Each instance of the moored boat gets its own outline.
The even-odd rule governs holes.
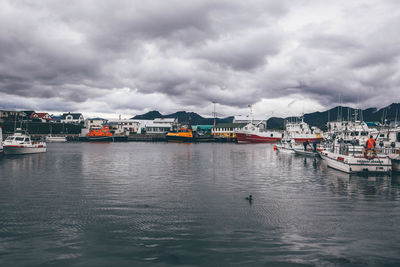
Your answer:
[[[124,142],[128,140],[128,136],[122,135],[114,135],[114,133],[110,128],[109,126],[104,126],[102,127],[92,127],[86,135],[84,136],[79,137],[79,141],[88,142]]]
[[[177,131],[179,132],[168,132],[166,135],[166,140],[169,142],[195,142],[196,140],[195,136],[190,126],[190,125],[187,127],[181,128]]]
[[[65,136],[55,136],[50,135],[46,136],[46,142],[51,142],[49,143],[56,142],[58,143],[63,142],[67,142],[67,140]]]
[[[244,127],[236,132],[237,142],[240,143],[274,143],[280,141],[282,138],[282,134],[279,132],[272,131],[268,131],[264,129],[258,127],[258,125],[254,125],[253,123],[249,123]]]
[[[387,155],[380,153],[380,151],[373,149],[365,149],[361,146],[357,146],[339,141],[336,140],[334,144],[331,149],[326,149],[320,152],[320,157],[325,161],[329,167],[348,173],[390,173],[392,169],[392,165],[391,160]]]
[[[289,138],[293,140],[297,143],[302,143],[307,141],[311,143],[315,141],[322,141],[323,139],[322,131],[316,127],[312,127],[310,128],[308,124],[304,121],[303,117],[301,117],[301,121],[287,122],[286,125],[286,130],[284,134],[285,138]]]
[[[32,140],[30,136],[26,131],[22,131],[21,129],[17,129],[13,135],[6,138],[6,139],[3,143],[4,154],[8,155],[15,154],[24,154],[41,153],[46,152],[47,148],[46,147],[46,143],[44,142],[39,141],[37,142]]]
[[[303,150],[305,149],[296,148],[292,149],[294,150],[295,154],[303,156],[312,157],[319,157],[319,153],[311,149]]]
[[[294,150],[294,145],[291,139],[283,139],[275,146],[277,151],[281,152],[290,153],[295,153]]]

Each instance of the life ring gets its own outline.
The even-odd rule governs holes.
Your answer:
[[[376,151],[373,149],[365,149],[363,152],[364,159],[365,157],[366,159],[370,160],[374,159],[376,155]]]

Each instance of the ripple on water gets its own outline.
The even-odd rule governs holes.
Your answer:
[[[400,218],[400,180],[395,177],[369,177],[349,176],[326,167],[318,160],[274,152],[271,145],[128,143],[91,144],[70,143],[66,144],[51,144],[46,154],[3,158],[0,163],[0,265],[112,266],[171,265],[202,266],[225,265],[349,265],[394,265],[400,261],[400,229],[398,225]],[[251,194],[254,198],[251,203],[244,198]]]

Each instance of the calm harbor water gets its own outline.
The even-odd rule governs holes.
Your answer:
[[[172,265],[195,266],[290,266],[294,265],[355,266],[400,266],[400,177],[370,177],[350,176],[327,167],[319,160],[274,152],[271,145],[139,143],[66,143],[62,144],[48,144],[48,152],[44,154],[6,157],[0,160],[0,266],[165,266]],[[253,202],[249,203],[244,197],[253,194]]]

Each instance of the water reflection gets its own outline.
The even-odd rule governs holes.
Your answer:
[[[0,242],[1,266],[50,264],[59,266],[90,265],[108,265],[129,266],[182,264],[212,266],[217,262],[222,265],[264,265],[301,263],[315,265],[390,264],[399,260],[400,231],[397,225],[400,218],[399,192],[400,182],[399,176],[387,177],[368,177],[349,175],[326,167],[322,160],[295,156],[291,154],[277,153],[268,145],[127,143],[81,144],[52,144],[46,154],[4,158],[0,163]],[[246,198],[251,194],[254,198],[250,203]]]

